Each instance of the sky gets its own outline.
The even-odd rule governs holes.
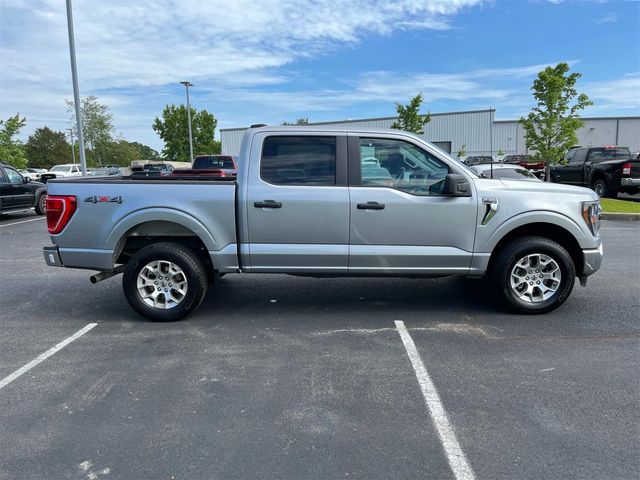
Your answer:
[[[110,108],[117,135],[162,150],[162,141],[150,126],[166,104],[185,104],[185,91],[179,80],[190,80],[191,106],[214,113],[220,128],[244,127],[254,123],[278,124],[306,116],[311,122],[391,116],[395,115],[394,102],[406,103],[420,91],[425,97],[423,112],[442,112],[496,108],[496,119],[517,119],[533,107],[530,85],[541,68],[565,61],[582,74],[577,90],[588,94],[594,103],[583,116],[640,116],[640,1],[504,0],[215,0],[184,1],[73,0],[73,7],[80,94],[93,95]],[[24,141],[36,128],[46,125],[59,131],[69,127],[70,116],[64,100],[73,98],[65,4],[62,0],[0,0],[0,119],[19,113],[28,119],[21,136]]]

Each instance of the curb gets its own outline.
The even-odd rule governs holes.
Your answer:
[[[640,213],[612,213],[602,212],[600,218],[603,220],[612,220],[633,221],[640,221]]]

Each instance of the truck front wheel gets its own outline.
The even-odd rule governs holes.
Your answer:
[[[575,265],[569,253],[558,243],[545,237],[528,236],[516,239],[506,245],[498,255],[491,270],[493,288],[497,296],[501,298],[508,307],[520,313],[531,314],[548,312],[560,306],[569,296],[573,288],[575,280]]]
[[[199,258],[188,248],[176,243],[168,242],[158,242],[143,248],[136,252],[127,263],[123,277],[123,288],[126,299],[132,308],[141,315],[155,321],[173,321],[181,319],[197,309],[204,298],[207,290],[208,281],[206,269]]]

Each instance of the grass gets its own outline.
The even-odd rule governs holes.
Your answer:
[[[604,212],[609,213],[640,213],[640,203],[636,202],[603,198],[601,198],[600,201]]]

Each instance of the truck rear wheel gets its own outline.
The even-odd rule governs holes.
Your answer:
[[[494,292],[508,307],[520,313],[532,314],[549,312],[560,306],[569,296],[573,288],[575,280],[575,265],[569,253],[558,243],[545,237],[528,236],[515,239],[504,247],[494,262],[491,274]]]
[[[207,290],[208,281],[206,269],[201,261],[192,250],[177,243],[165,242],[158,242],[143,248],[134,254],[128,262],[123,275],[123,288],[126,299],[132,308],[141,315],[155,321],[173,321],[181,319],[197,309],[204,298]]]

